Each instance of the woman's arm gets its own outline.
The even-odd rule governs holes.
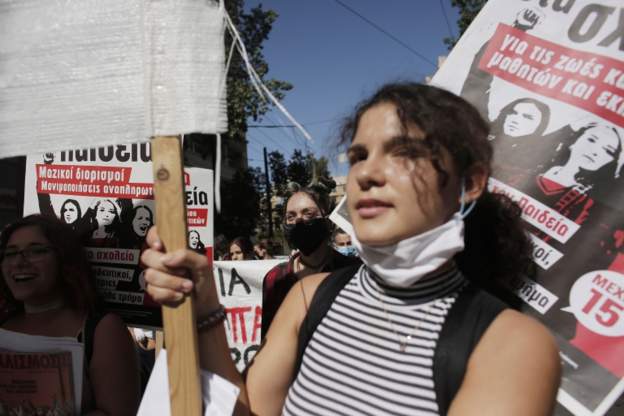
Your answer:
[[[480,416],[499,415],[514,416],[532,415],[536,416],[552,414],[560,379],[560,361],[556,344],[554,339],[545,327],[533,319],[513,310],[506,310],[499,315],[486,331],[469,359],[465,377],[459,390],[449,409],[449,416]]]
[[[90,416],[111,415],[119,416],[126,415],[135,415],[138,409],[140,397],[140,380],[138,358],[130,335],[124,323],[117,315],[107,314],[101,319],[96,328],[93,343],[93,354],[88,370],[89,380],[92,386],[95,404],[95,409],[87,414]]]
[[[316,288],[327,274],[311,276],[293,287],[284,301],[273,322],[261,349],[248,369],[246,381],[238,372],[231,358],[223,323],[209,329],[200,331],[198,336],[200,363],[202,368],[220,375],[238,386],[241,390],[234,414],[280,415],[289,387],[292,381],[296,357],[298,329],[306,313],[303,290],[307,299],[311,298]],[[198,322],[211,311],[218,307],[219,303],[212,272],[206,257],[199,255],[191,250],[182,250],[167,254],[162,254],[162,245],[158,240],[155,228],[151,228],[146,240],[150,248],[143,253],[142,260],[148,267],[145,274],[148,292],[157,302],[175,307],[182,300],[184,295],[194,290],[196,295],[196,313]],[[186,271],[190,272],[193,281],[178,276],[184,276]]]

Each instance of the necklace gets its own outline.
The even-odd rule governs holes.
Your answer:
[[[65,304],[64,298],[61,298],[45,304],[39,305],[32,305],[24,303],[24,309],[26,314],[32,314],[46,312],[62,308]]]
[[[376,291],[379,302],[381,304],[384,314],[386,320],[389,324],[391,329],[398,341],[399,350],[402,354],[406,351],[407,345],[412,338],[415,333],[420,326],[421,322],[425,320],[429,316],[429,312],[428,308],[424,309],[425,315],[422,320],[419,320],[414,326],[410,333],[403,337],[401,336],[395,328],[395,326],[387,310],[386,306],[381,297],[380,289]]]

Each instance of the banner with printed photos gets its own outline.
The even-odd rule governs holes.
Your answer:
[[[527,312],[537,317],[552,329],[558,339],[564,371],[558,400],[567,410],[559,409],[560,414],[603,415],[624,390],[624,193],[622,188],[624,157],[624,11],[621,0],[579,1],[522,1],[490,0],[463,36],[431,83],[461,95],[475,105],[491,126],[490,140],[494,148],[494,172],[489,186],[490,190],[508,195],[519,204],[531,231],[534,244],[533,258],[540,271],[535,279],[520,279],[509,288],[525,302]]]
[[[118,313],[129,326],[162,327],[160,308],[144,290],[143,267],[140,260],[140,253],[146,248],[144,240],[149,227],[155,223],[152,172],[149,143],[136,143],[129,145],[120,145],[91,149],[71,150],[27,157],[24,193],[24,215],[38,212],[48,215],[55,215],[77,232],[84,242],[92,267],[97,289],[108,310]],[[213,171],[206,169],[186,167],[184,177],[186,192],[188,239],[189,247],[212,258],[213,232]]]

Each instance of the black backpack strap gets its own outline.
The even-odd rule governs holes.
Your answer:
[[[469,358],[481,337],[500,312],[509,307],[505,303],[495,297],[472,284],[468,284],[459,294],[448,313],[441,331],[434,356],[433,373],[437,401],[440,415],[446,415],[449,407],[460,387],[464,377]]]
[[[310,304],[306,316],[301,325],[298,336],[297,360],[295,366],[295,375],[298,373],[303,357],[306,348],[314,332],[319,324],[327,313],[337,295],[355,274],[362,264],[358,263],[333,271],[319,284]]]

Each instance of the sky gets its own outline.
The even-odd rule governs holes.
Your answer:
[[[438,57],[449,53],[443,39],[451,34],[456,37],[458,13],[448,0],[246,0],[246,9],[262,4],[264,9],[272,9],[279,15],[264,46],[264,55],[269,67],[268,77],[291,82],[294,87],[281,102],[296,120],[303,124],[313,138],[313,142],[309,142],[292,128],[270,128],[250,127],[247,134],[249,166],[263,166],[263,146],[269,151],[278,150],[288,159],[296,148],[311,151],[316,157],[325,156],[330,158],[330,169],[333,175],[346,175],[347,164],[337,162],[335,141],[341,120],[350,114],[356,104],[386,82],[401,80],[423,81],[424,77],[435,73]],[[250,125],[290,125],[291,123],[274,109],[259,121],[248,120]]]

